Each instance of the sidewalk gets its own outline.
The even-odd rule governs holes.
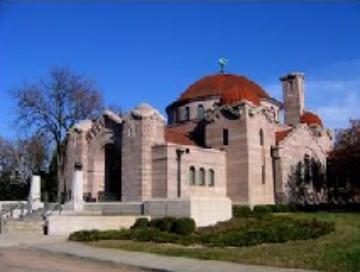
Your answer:
[[[66,241],[66,237],[52,236],[43,236],[15,234],[9,235],[0,235],[0,247],[17,247],[30,248],[60,254],[64,254],[78,257],[110,262],[117,264],[132,266],[153,270],[163,271],[184,272],[206,271],[207,272],[225,272],[229,271],[234,272],[310,272],[305,270],[293,269],[286,269],[263,266],[248,265],[231,263],[218,261],[210,261],[179,257],[172,257],[140,252],[133,252],[121,250],[99,248],[88,246],[84,244]]]

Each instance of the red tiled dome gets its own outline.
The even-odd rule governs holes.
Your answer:
[[[300,121],[301,123],[305,123],[309,125],[314,124],[316,124],[322,127],[323,125],[322,121],[319,116],[313,113],[308,111],[304,111],[303,115],[301,116]]]
[[[221,96],[222,93],[234,87],[237,87],[242,90],[248,92],[252,92],[260,98],[270,98],[268,94],[258,85],[252,81],[243,76],[236,75],[232,74],[217,74],[213,75],[207,76],[197,81],[188,87],[188,89],[180,95],[178,101],[188,100],[210,96]]]
[[[260,100],[258,95],[248,89],[243,89],[237,86],[235,86],[225,91],[221,94],[220,101],[221,104],[230,105],[238,102],[242,100],[246,100],[251,102],[255,105],[260,105]]]

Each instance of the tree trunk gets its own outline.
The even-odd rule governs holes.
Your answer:
[[[64,181],[62,173],[63,166],[62,163],[62,157],[61,148],[59,145],[57,148],[57,156],[56,154],[57,160],[57,202],[60,203],[62,202],[62,194],[64,190]]]

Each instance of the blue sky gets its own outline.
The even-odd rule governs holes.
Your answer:
[[[26,81],[36,80],[45,75],[48,69],[54,66],[67,66],[79,73],[95,79],[105,98],[106,104],[118,104],[126,111],[145,100],[162,111],[172,101],[190,84],[201,77],[218,71],[217,59],[223,55],[229,59],[228,72],[242,74],[255,81],[275,97],[281,99],[279,76],[291,71],[303,71],[306,76],[306,106],[322,116],[327,126],[334,128],[346,126],[349,118],[360,118],[360,1],[305,3],[289,3],[282,1],[272,3],[226,2],[169,3],[160,1],[154,3],[140,2],[74,2],[69,1],[50,3],[42,2],[8,1],[0,2],[0,135],[12,137],[16,135],[14,128],[15,108],[8,91]]]

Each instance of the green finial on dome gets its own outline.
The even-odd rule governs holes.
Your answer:
[[[227,65],[228,61],[229,60],[223,57],[222,57],[218,60],[218,64],[220,65],[220,73],[224,73],[225,67]]]

